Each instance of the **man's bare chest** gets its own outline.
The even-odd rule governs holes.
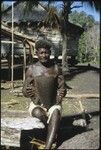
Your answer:
[[[48,77],[51,76],[56,77],[57,75],[57,71],[55,67],[53,66],[48,68],[41,66],[33,66],[32,71],[32,75],[33,77],[40,76],[44,76]]]

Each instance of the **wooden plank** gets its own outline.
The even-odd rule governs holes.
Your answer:
[[[35,39],[30,37],[30,36],[20,33],[16,31],[14,31],[14,37],[17,39],[22,41],[27,40],[31,42],[35,43]],[[11,29],[10,30],[7,26],[6,28],[2,23],[1,28],[1,33],[5,33],[7,35],[11,37],[12,32]]]
[[[82,99],[83,98],[100,98],[100,95],[98,94],[92,94],[86,93],[88,94],[66,94],[65,98],[77,98],[75,99],[80,98]]]
[[[14,44],[18,42],[8,41],[1,41],[1,43],[14,43]]]
[[[8,63],[7,59],[1,59],[1,63]]]

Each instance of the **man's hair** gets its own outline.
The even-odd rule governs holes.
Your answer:
[[[41,48],[44,48],[50,50],[51,46],[51,45],[48,41],[44,40],[40,40],[36,42],[35,45],[35,49],[37,50]]]

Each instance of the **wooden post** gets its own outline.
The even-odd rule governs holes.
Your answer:
[[[10,44],[10,52],[9,50],[7,61],[8,59],[8,78],[10,82],[11,79],[11,51],[12,47],[11,46],[11,42]],[[10,43],[12,39],[10,37],[9,41],[10,39]]]
[[[23,72],[23,82],[25,80],[25,76],[26,66],[26,48],[25,44],[23,44],[24,46],[24,59]]]
[[[14,25],[13,18],[14,14],[13,5],[13,1],[12,3],[12,71],[11,78],[12,88],[13,91],[14,87],[14,81],[13,83],[14,77],[14,42],[13,44],[14,38],[14,32],[13,34],[14,30]]]
[[[9,82],[11,80],[11,49],[8,55],[8,76]]]

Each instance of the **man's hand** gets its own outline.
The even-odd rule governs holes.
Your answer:
[[[62,98],[66,95],[66,89],[60,89],[58,92],[59,97]]]
[[[59,91],[58,89],[57,96],[57,103],[61,103],[62,99],[66,94],[66,89],[60,89]]]
[[[26,95],[29,97],[33,97],[35,95],[35,91],[34,87],[30,86],[27,86],[26,89]]]
[[[35,96],[36,91],[35,90],[34,79],[30,77],[29,77],[25,80],[22,91],[25,97],[31,97]]]

